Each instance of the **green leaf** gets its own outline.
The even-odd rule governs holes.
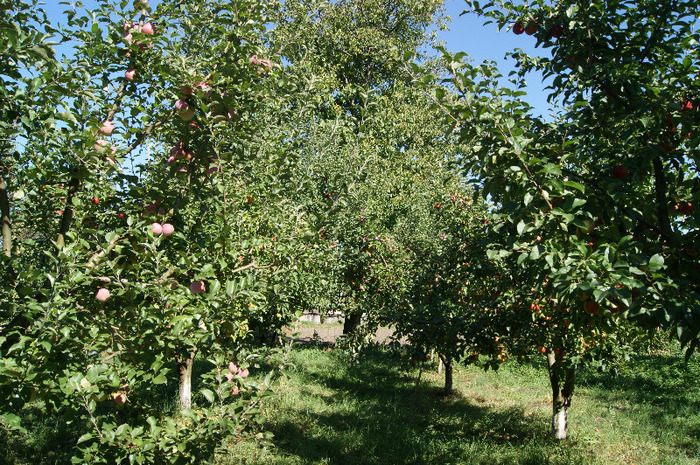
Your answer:
[[[649,263],[649,269],[653,271],[655,271],[663,267],[664,263],[664,259],[660,254],[656,254],[650,258]]]
[[[206,398],[208,402],[213,403],[215,399],[215,395],[214,394],[211,390],[207,389],[204,389],[200,391],[202,395]]]

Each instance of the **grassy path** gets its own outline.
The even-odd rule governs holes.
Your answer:
[[[295,349],[290,356],[295,367],[277,389],[278,395],[266,406],[264,427],[276,436],[261,447],[252,442],[232,443],[218,464],[496,464],[695,465],[700,464],[700,368],[696,358],[685,369],[678,355],[660,355],[638,358],[624,366],[618,376],[587,371],[581,372],[570,416],[569,440],[557,444],[548,438],[550,407],[549,389],[542,360],[525,363],[508,362],[497,372],[487,372],[471,367],[459,367],[455,374],[456,394],[446,397],[440,394],[441,379],[429,363],[416,390],[417,369],[409,365],[406,359],[387,352],[374,351],[353,362],[341,352],[316,349]]]

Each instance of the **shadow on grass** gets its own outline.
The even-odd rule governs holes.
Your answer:
[[[306,391],[304,396],[317,396],[314,412],[288,412],[271,420],[267,426],[275,435],[274,444],[277,449],[306,463],[353,464],[464,464],[517,464],[582,463],[548,438],[547,424],[540,418],[531,418],[520,408],[495,410],[456,394],[444,396],[441,388],[422,383],[416,388],[415,378],[396,367],[400,363],[383,352],[376,351],[365,355],[357,362],[344,364],[336,359],[334,370],[312,368],[296,373],[301,385],[319,385],[324,387],[322,394]]]
[[[631,414],[654,425],[654,430],[666,435],[670,431],[678,431],[673,439],[674,445],[688,454],[700,458],[700,420],[696,414],[700,409],[700,365],[697,358],[692,358],[686,365],[681,354],[666,355],[638,356],[627,362],[617,374],[587,370],[582,370],[576,379],[579,386],[596,390],[596,397],[606,400],[611,409],[623,412],[634,410]]]

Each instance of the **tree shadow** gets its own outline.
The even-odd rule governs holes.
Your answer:
[[[550,463],[549,455],[562,453],[560,445],[549,439],[546,421],[526,414],[523,408],[494,409],[457,394],[445,395],[440,387],[420,383],[416,389],[415,378],[396,368],[398,363],[384,352],[371,352],[339,372],[324,371],[300,372],[301,380],[328,388],[333,394],[316,394],[320,401],[329,406],[328,410],[295,418],[273,419],[265,426],[275,434],[274,446],[288,456],[298,457],[305,463],[358,464],[491,463],[535,464]],[[577,463],[575,457],[565,463]]]

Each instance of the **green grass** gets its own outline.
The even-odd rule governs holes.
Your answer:
[[[700,369],[696,358],[685,368],[678,354],[639,357],[623,366],[618,375],[586,371],[580,372],[569,420],[569,439],[563,442],[552,441],[548,436],[551,407],[550,392],[543,361],[526,363],[508,362],[497,372],[487,372],[471,367],[459,367],[455,373],[455,395],[441,396],[441,378],[429,364],[416,390],[417,370],[395,355],[379,350],[371,351],[354,362],[339,351],[300,348],[293,351],[291,357],[294,368],[265,409],[265,428],[274,433],[274,439],[260,444],[250,441],[230,442],[227,454],[220,454],[219,464],[550,464],[582,464],[687,465],[700,463]]]
[[[700,365],[697,355],[685,367],[679,351],[639,356],[622,366],[617,375],[580,370],[569,419],[569,439],[560,443],[549,439],[551,398],[543,359],[526,362],[507,361],[498,372],[458,366],[454,375],[455,394],[448,396],[441,395],[442,379],[428,362],[417,387],[418,370],[397,353],[374,348],[354,360],[342,352],[313,343],[295,348],[290,354],[291,368],[264,406],[262,429],[274,433],[272,440],[229,439],[218,456],[217,465],[373,464],[604,465],[700,465]],[[23,415],[29,434],[0,434],[0,464],[68,463],[80,430],[58,416],[47,416],[39,403],[25,407]],[[177,386],[173,383],[163,387],[163,410],[173,409]]]

